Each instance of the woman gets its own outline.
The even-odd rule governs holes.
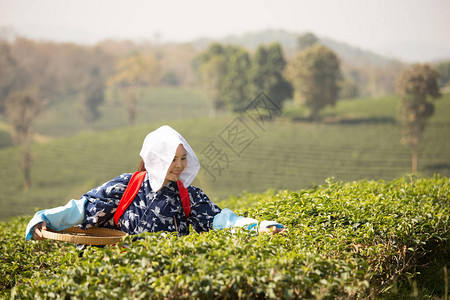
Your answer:
[[[64,206],[37,212],[28,225],[26,231],[26,240],[34,239],[38,240],[43,238],[42,231],[48,227],[55,230],[61,230],[77,225],[83,228],[97,227],[116,228],[131,235],[147,232],[167,231],[185,235],[189,234],[189,223],[197,232],[234,227],[256,228],[259,223],[255,219],[239,217],[227,208],[222,210],[207,197],[201,189],[190,185],[195,178],[200,168],[200,164],[193,150],[184,138],[177,132],[169,126],[163,126],[148,134],[144,141],[140,154],[142,158],[138,171],[146,171],[144,179],[131,203],[114,222],[114,215],[132,175],[127,173],[121,175],[86,193],[78,200],[72,200]],[[259,224],[259,232],[271,232],[276,233],[284,230],[283,225],[268,221],[264,221]],[[185,211],[181,201],[180,192],[186,189],[189,197],[187,201],[190,206],[190,213]],[[181,186],[176,184],[179,179]]]

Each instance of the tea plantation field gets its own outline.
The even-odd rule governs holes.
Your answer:
[[[343,101],[323,112],[321,123],[314,124],[305,119],[303,110],[289,105],[276,121],[270,122],[252,119],[250,115],[222,115],[213,119],[207,117],[207,101],[200,93],[186,89],[157,89],[147,91],[140,101],[140,113],[136,125],[128,126],[121,102],[108,102],[103,108],[104,116],[91,127],[83,124],[74,107],[69,107],[63,102],[53,105],[37,122],[38,138],[33,148],[32,188],[23,190],[19,148],[12,146],[7,129],[0,119],[0,233],[0,298],[187,298],[212,299],[284,298],[331,299],[337,298],[426,299],[444,298],[448,293],[448,277],[445,272],[449,260],[450,93],[435,102],[436,110],[426,127],[419,152],[419,174],[410,177],[411,152],[400,143],[401,132],[396,111],[398,99],[392,97]],[[134,171],[140,159],[138,154],[145,135],[163,124],[169,124],[185,136],[201,161],[202,169],[193,184],[201,187],[218,205],[255,218],[276,220],[286,225],[289,231],[284,235],[271,236],[242,231],[232,232],[225,230],[180,238],[165,234],[146,234],[137,242],[128,237],[122,244],[111,247],[89,249],[81,257],[74,246],[50,241],[25,243],[23,236],[25,227],[32,214],[39,209],[62,205],[121,173]]]
[[[36,122],[36,131],[50,137],[58,137],[72,135],[85,130],[94,130],[98,131],[121,127],[128,126],[128,119],[122,101],[108,91],[106,93],[107,98],[104,104],[100,108],[101,116],[96,122],[90,125],[85,122],[79,112],[81,109],[79,101],[74,101],[78,95],[72,95],[53,104],[49,107],[41,114]],[[189,119],[207,116],[209,109],[207,98],[198,90],[186,88],[174,88],[156,87],[142,91],[138,100],[138,110],[135,123],[139,125],[144,124]]]
[[[16,217],[0,224],[0,298],[25,299],[293,299],[448,299],[448,263],[450,259],[450,178],[437,176],[423,178],[407,177],[386,181],[363,180],[345,183],[329,179],[324,185],[304,189],[248,194],[229,201],[239,204],[238,214],[255,218],[280,221],[288,228],[285,235],[258,234],[243,230],[232,231],[228,230],[214,231],[182,237],[163,233],[141,235],[139,241],[128,237],[121,243],[103,248],[90,248],[80,253],[74,245],[46,240],[25,242],[23,235],[29,217]]]
[[[108,121],[102,118],[97,125],[103,128],[60,137],[57,131],[61,127],[73,125],[68,132],[76,132],[78,121],[72,121],[70,116],[64,126],[51,116],[59,115],[56,108],[39,121],[40,131],[47,134],[33,148],[32,189],[23,190],[19,148],[8,145],[8,136],[0,128],[0,137],[6,145],[0,149],[0,180],[2,187],[0,198],[0,219],[34,213],[38,209],[62,205],[72,198],[78,199],[83,193],[124,172],[134,172],[140,159],[138,155],[143,140],[147,133],[164,124],[171,125],[186,137],[202,163],[202,169],[193,185],[199,186],[216,202],[250,193],[289,189],[294,190],[322,184],[330,177],[340,181],[350,181],[363,179],[390,180],[409,174],[411,167],[411,151],[400,143],[401,129],[396,120],[396,107],[399,99],[391,97],[376,99],[366,99],[338,102],[337,107],[325,109],[322,123],[315,124],[302,120],[302,112],[288,105],[285,112],[274,122],[258,122],[244,114],[240,116],[226,115],[215,118],[202,117],[188,118],[175,109],[171,111],[177,98],[191,101],[184,111],[205,116],[206,112],[195,108],[204,107],[204,100],[192,91],[159,89],[150,93],[148,104],[143,100],[141,114],[152,114],[157,121],[139,121],[137,125],[129,127],[122,124],[127,121],[112,104],[103,109],[112,111],[104,117],[115,116]],[[450,175],[450,93],[436,102],[436,111],[425,130],[419,153],[419,176]],[[161,113],[150,112],[150,107],[157,107]],[[245,133],[238,137],[237,132]]]

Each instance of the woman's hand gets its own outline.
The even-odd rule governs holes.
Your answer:
[[[275,234],[280,233],[284,233],[285,229],[284,227],[282,228],[278,227],[275,225],[271,225],[264,228],[259,228],[259,230],[258,230],[260,234],[263,233],[270,233]]]
[[[44,239],[42,232],[42,230],[46,230],[47,229],[46,224],[45,222],[40,222],[33,227],[31,231],[32,233],[32,239],[36,240],[40,240]]]

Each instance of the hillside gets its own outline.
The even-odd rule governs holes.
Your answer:
[[[245,33],[241,35],[233,35],[227,36],[222,39],[216,41],[204,39],[198,40],[194,40],[192,44],[201,49],[207,47],[211,42],[215,42],[238,45],[245,47],[251,50],[255,50],[262,44],[269,44],[278,41],[289,56],[296,52],[296,40],[299,35],[303,34],[303,32],[292,32],[284,30],[269,30]],[[353,46],[329,38],[317,36],[320,42],[332,49],[344,62],[356,65],[372,66],[381,67],[395,63],[399,63],[399,61]]]
[[[341,42],[325,37],[316,36],[319,42],[334,51],[339,59],[342,73],[344,78],[351,84],[355,85],[358,91],[358,95],[364,97],[377,97],[389,95],[394,92],[394,85],[395,79],[408,64],[395,59],[388,57]],[[253,52],[261,45],[276,42],[282,46],[285,56],[288,61],[297,53],[297,38],[304,32],[292,32],[284,30],[267,30],[256,32],[250,32],[240,35],[231,35],[219,40],[212,40],[204,39],[193,41],[192,44],[200,50],[204,50],[212,42],[242,46]]]
[[[19,149],[10,146],[0,149],[0,177],[3,192],[0,198],[0,220],[15,215],[32,214],[36,209],[65,204],[71,198],[78,198],[86,191],[124,172],[134,172],[139,161],[138,153],[143,139],[148,132],[163,124],[170,124],[186,137],[202,162],[202,169],[193,185],[201,187],[215,201],[219,202],[231,196],[235,197],[247,192],[261,192],[269,190],[291,189],[295,190],[322,184],[331,176],[336,180],[351,181],[367,178],[389,180],[410,173],[410,151],[400,144],[400,128],[396,120],[397,98],[370,99],[338,102],[337,106],[323,111],[323,123],[313,124],[302,120],[302,111],[288,106],[285,112],[276,122],[258,124],[247,117],[224,116],[214,119],[206,118],[179,118],[180,114],[169,105],[160,107],[151,113],[159,115],[158,121],[142,119],[135,127],[120,127],[118,110],[114,123],[107,114],[98,122],[104,126],[102,131],[85,131],[72,136],[44,140],[33,147],[32,189],[23,191]],[[436,102],[436,112],[425,129],[419,156],[419,175],[432,176],[436,173],[450,177],[450,119],[450,94]],[[226,139],[228,131],[237,121],[245,124],[252,134],[247,137],[248,146],[235,153],[231,141]],[[45,122],[49,132],[65,125],[58,119],[46,118]],[[149,103],[142,103],[142,117],[155,108]],[[185,90],[179,90],[169,98],[184,99],[183,95],[190,94]],[[191,104],[203,101],[194,97],[189,100]],[[211,150],[215,150],[219,156],[211,157]],[[190,107],[180,103],[179,107]],[[76,124],[68,122],[75,129]]]
[[[36,131],[47,136],[56,137],[72,135],[81,131],[91,130],[98,131],[107,130],[113,128],[128,126],[127,116],[124,110],[123,103],[119,100],[110,95],[107,101],[102,105],[100,109],[102,116],[94,124],[90,125],[86,123],[79,112],[81,103],[74,96],[55,103],[44,111],[39,117],[36,123]],[[162,122],[168,119],[172,121],[203,117],[208,115],[208,101],[202,92],[197,90],[188,88],[174,88],[159,87],[157,88],[151,88],[143,91],[138,102],[138,110],[136,120],[136,125]]]

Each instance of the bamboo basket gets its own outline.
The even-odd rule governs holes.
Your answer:
[[[63,230],[57,231],[47,228],[46,230],[42,230],[43,238],[78,244],[93,245],[99,246],[100,245],[108,245],[117,243],[121,241],[127,234],[123,232],[116,230],[105,228],[99,228],[95,227],[87,229],[82,229],[78,227],[73,227]]]

